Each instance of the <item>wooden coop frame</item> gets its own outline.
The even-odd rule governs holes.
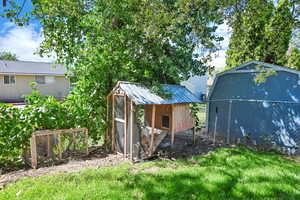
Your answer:
[[[89,154],[88,145],[88,129],[86,128],[78,128],[76,129],[71,129],[51,130],[41,130],[33,132],[31,138],[30,137],[31,157],[31,166],[35,169],[37,168],[38,164],[38,160],[37,143],[37,139],[38,137],[47,136],[47,156],[50,157],[52,156],[51,146],[52,148],[51,140],[51,136],[56,135],[57,135],[58,142],[59,158],[62,159],[61,134],[73,134],[73,143],[76,144],[76,138],[74,134],[75,133],[83,132],[85,136],[86,149],[85,152],[87,156]]]
[[[107,133],[108,138],[111,140],[111,148],[113,152],[122,153],[126,158],[128,155],[131,160],[139,159],[139,154],[137,148],[141,149],[146,152],[146,157],[152,156],[163,139],[169,134],[171,135],[171,145],[173,146],[175,139],[176,132],[184,131],[192,129],[194,135],[195,123],[195,119],[190,109],[190,103],[202,103],[202,101],[198,99],[189,91],[185,87],[176,85],[166,85],[166,88],[170,88],[172,96],[171,100],[165,100],[155,94],[151,93],[147,88],[139,84],[119,81],[117,85],[107,97],[107,121],[110,121]],[[137,118],[136,113],[139,105],[143,107],[143,113],[144,125],[142,130],[141,125],[137,123]],[[184,92],[177,92],[179,93],[173,92],[178,88]],[[147,102],[140,102],[141,99]],[[183,95],[187,95],[182,97],[179,95]],[[119,140],[120,134],[121,136],[121,140]]]

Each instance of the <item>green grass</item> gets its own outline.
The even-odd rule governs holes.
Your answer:
[[[6,200],[16,199],[25,200],[40,199],[44,200],[51,199],[68,199],[72,200],[83,199],[171,199],[179,200],[186,199],[300,199],[300,165],[290,159],[279,155],[266,153],[259,153],[245,149],[223,148],[204,156],[198,156],[191,159],[174,161],[159,161],[147,162],[133,165],[129,164],[124,164],[116,167],[85,170],[79,173],[67,174],[60,174],[53,176],[45,176],[37,178],[26,178],[10,185],[2,191],[0,191],[0,199]]]

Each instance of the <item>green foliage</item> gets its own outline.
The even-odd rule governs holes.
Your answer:
[[[300,5],[296,1],[282,0],[279,1],[278,5],[274,6],[274,1],[264,0],[253,0],[245,2],[244,6],[244,10],[239,10],[231,19],[230,24],[233,30],[226,59],[227,68],[235,67],[245,62],[252,60],[256,60],[281,65],[286,65],[287,61],[286,55],[292,36],[292,31],[299,26],[298,21],[299,14],[295,14],[294,7]]]
[[[8,52],[0,52],[0,60],[5,60],[16,61],[17,59],[17,58],[16,54],[15,54]]]
[[[41,1],[33,1],[34,8],[32,14],[37,17],[43,26],[45,39],[40,47],[40,53],[45,54],[55,52],[59,62],[67,65],[74,75],[76,86],[66,101],[66,105],[69,105],[70,111],[82,125],[89,128],[95,139],[101,138],[106,127],[106,97],[118,80],[138,82],[150,87],[165,83],[174,84],[186,79],[193,75],[203,75],[209,68],[207,62],[211,59],[211,55],[216,49],[216,44],[223,39],[214,34],[218,24],[223,23],[219,5],[216,1],[208,0],[189,0],[185,1],[175,0],[162,1],[140,0],[109,1],[105,0],[91,1],[88,5],[86,1],[75,1],[71,0],[53,1],[43,0]]]
[[[78,122],[72,113],[69,109],[69,105],[58,101],[53,97],[50,96],[42,97],[37,90],[34,90],[32,95],[26,96],[26,102],[29,104],[23,108],[18,108],[11,105],[4,104],[0,104],[0,163],[4,164],[20,158],[22,149],[28,146],[31,135],[35,130],[54,129],[59,129],[74,128],[79,127]]]
[[[275,71],[271,69],[264,68],[263,66],[258,65],[257,67],[256,65],[256,69],[259,73],[254,77],[254,82],[257,84],[261,84],[266,82],[267,77],[269,77],[276,74],[276,71]]]
[[[85,170],[81,172],[69,174],[60,174],[35,178],[26,178],[7,186],[4,190],[0,191],[0,199],[14,199],[18,200],[31,199],[131,199],[171,199],[169,200],[201,199],[299,199],[300,195],[300,165],[290,159],[276,154],[266,153],[261,153],[241,148],[224,148],[212,152],[204,156],[196,156],[192,158],[173,161],[158,161],[135,164],[124,164],[120,166]]]
[[[289,57],[288,58],[288,62],[287,66],[292,69],[299,70],[300,70],[300,50],[295,48],[293,48]]]

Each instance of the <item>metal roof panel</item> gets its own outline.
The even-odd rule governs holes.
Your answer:
[[[126,94],[129,98],[133,100],[136,104],[140,105],[151,104],[171,104],[192,103],[204,103],[200,99],[196,98],[186,87],[178,85],[162,85],[162,89],[167,93],[171,93],[172,97],[169,99],[165,99],[152,92],[146,87],[139,84],[132,83],[120,82],[119,86]]]

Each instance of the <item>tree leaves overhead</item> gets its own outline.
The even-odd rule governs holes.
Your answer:
[[[235,7],[235,3],[231,5],[227,17],[229,24],[232,28],[233,32],[231,37],[228,51],[226,53],[226,60],[227,68],[231,68],[251,60],[259,60],[265,62],[282,65],[286,65],[287,61],[287,57],[286,55],[292,36],[292,32],[299,28],[299,1],[281,0],[276,3],[274,1],[266,0],[256,0],[246,1],[240,1]]]
[[[157,85],[163,83],[177,83],[188,78],[193,75],[203,75],[209,68],[208,62],[211,58],[211,54],[217,50],[216,44],[223,39],[214,33],[218,25],[223,22],[221,4],[214,0],[127,0],[117,1],[97,0],[93,1],[73,0],[32,0],[34,8],[31,14],[38,19],[43,26],[44,40],[40,48],[40,54],[50,54],[55,51],[59,62],[68,66],[75,76],[76,86],[67,100],[73,107],[72,112],[76,114],[82,122],[83,126],[90,128],[92,133],[99,136],[105,127],[106,113],[106,97],[118,80],[140,82],[149,86]]]

